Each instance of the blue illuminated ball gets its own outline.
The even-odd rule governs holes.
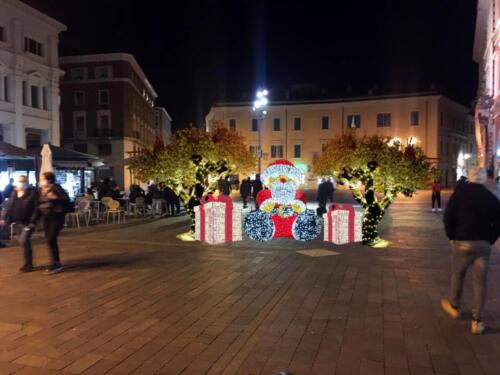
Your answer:
[[[321,231],[321,224],[322,226],[321,218],[316,215],[314,211],[310,210],[306,210],[306,211],[298,215],[293,225],[292,230],[293,235],[296,240],[305,241],[311,241],[319,235]]]
[[[274,224],[269,214],[262,211],[255,211],[250,213],[245,217],[244,224],[244,230],[248,237],[253,240],[260,241],[268,241],[272,239],[275,231]]]

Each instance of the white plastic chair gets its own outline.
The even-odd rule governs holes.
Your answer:
[[[115,200],[111,199],[107,202],[107,208],[106,212],[107,224],[109,224],[109,219],[110,215],[112,216],[113,220],[113,224],[115,223],[115,219],[117,216],[117,223],[120,224],[120,219],[121,217],[123,223],[125,223],[125,212],[121,209],[120,204],[121,203]]]

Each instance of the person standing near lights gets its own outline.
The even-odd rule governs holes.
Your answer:
[[[263,185],[261,180],[260,178],[260,174],[257,174],[252,182],[252,196],[255,202],[255,209],[257,210],[260,208],[256,199],[259,192],[263,189]]]
[[[436,212],[435,205],[437,202],[438,211],[440,212],[442,211],[441,206],[441,192],[443,187],[439,180],[436,179],[433,184],[432,189],[432,212]]]

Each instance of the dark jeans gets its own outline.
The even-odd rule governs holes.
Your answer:
[[[487,270],[491,249],[490,243],[486,241],[451,241],[453,250],[452,255],[451,299],[451,303],[456,307],[460,307],[464,281],[468,268],[472,266],[473,276],[473,294],[472,315],[474,320],[481,320],[486,298],[487,280]]]
[[[57,240],[60,233],[63,227],[64,223],[64,215],[50,215],[44,217],[44,228],[46,240],[48,245],[51,252],[52,261],[53,265],[60,265],[59,249]]]
[[[436,207],[435,206],[436,201],[437,203],[438,208],[441,208],[441,194],[439,193],[433,192],[432,195],[432,208]]]
[[[168,201],[167,200],[167,205],[166,210],[167,214],[171,215],[172,217],[175,213],[176,207],[175,201],[170,201],[172,200]]]
[[[19,245],[23,248],[24,256],[24,266],[32,266],[33,263],[32,254],[31,238],[34,231],[33,229],[25,230],[26,226],[25,224],[20,224],[16,223],[15,226],[16,235],[18,240]]]

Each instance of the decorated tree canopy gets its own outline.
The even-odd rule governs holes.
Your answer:
[[[143,149],[131,161],[130,168],[138,178],[144,181],[152,180],[158,183],[162,183],[171,188],[180,196],[189,212],[193,218],[193,207],[199,204],[199,200],[203,193],[216,191],[218,180],[234,173],[246,173],[255,167],[255,158],[249,151],[244,142],[244,138],[238,133],[228,129],[222,123],[214,123],[210,132],[195,128],[189,128],[181,130],[173,134],[170,143],[166,145],[155,143],[153,149]]]
[[[425,187],[436,173],[431,163],[424,154],[421,148],[410,145],[404,146],[386,137],[376,135],[357,138],[352,134],[346,134],[331,141],[326,145],[321,157],[314,162],[314,170],[317,175],[332,175],[340,182],[348,185],[355,199],[361,204],[365,211],[363,222],[363,243],[368,245],[375,246],[380,243],[377,227],[387,209],[397,195],[402,193],[409,196],[418,189]]]

